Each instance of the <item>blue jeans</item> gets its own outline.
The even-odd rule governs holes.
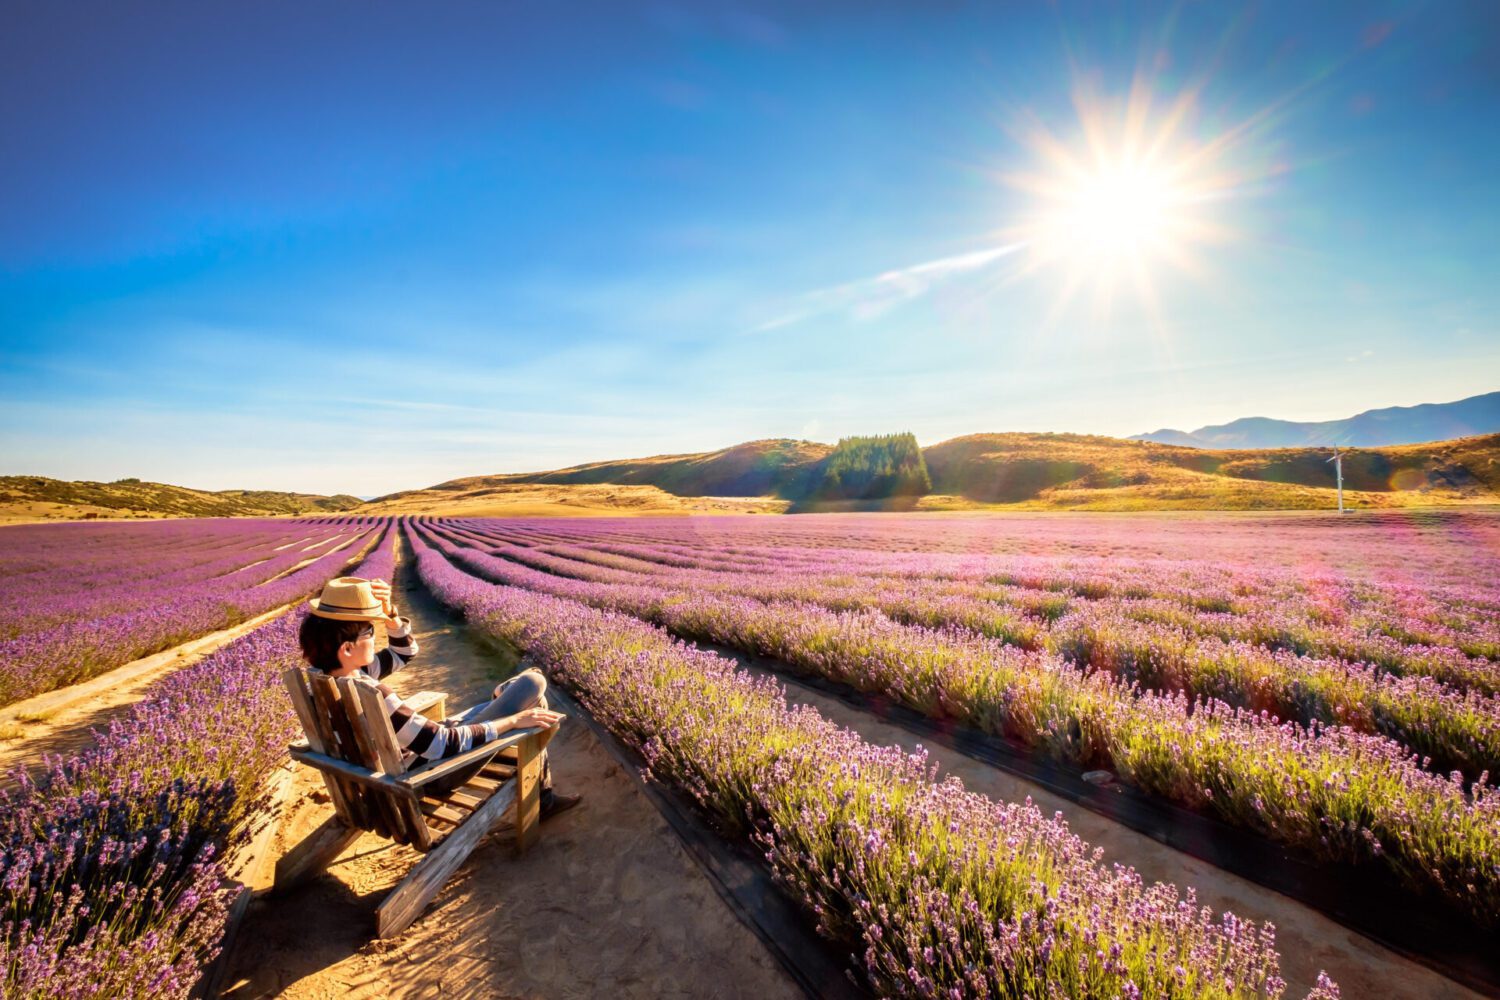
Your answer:
[[[548,708],[545,694],[547,683],[545,678],[539,671],[529,669],[505,681],[495,689],[493,698],[470,707],[458,715],[444,721],[451,723],[468,724],[501,719],[533,707]],[[480,771],[487,761],[461,769],[430,784],[434,791],[450,791],[461,786]],[[541,753],[541,788],[545,791],[551,788],[552,782],[546,750]]]

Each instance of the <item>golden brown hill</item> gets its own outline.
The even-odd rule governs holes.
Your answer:
[[[682,497],[649,485],[494,483],[499,477],[477,477],[456,488],[451,483],[425,490],[408,491],[379,498],[359,508],[357,514],[398,516],[425,514],[458,517],[625,517],[782,513],[790,507],[790,501],[775,498],[719,496]]]
[[[242,490],[208,491],[131,479],[109,483],[61,481],[39,476],[0,476],[0,522],[121,518],[268,516],[342,512],[361,506],[361,499],[348,495],[326,496],[311,494]]]
[[[1325,509],[1334,506],[1334,472],[1325,449],[1207,450],[1090,435],[1014,433],[966,435],[921,450],[933,487],[929,495],[888,500],[807,502],[835,448],[827,444],[783,439],[755,441],[712,452],[594,463],[548,472],[470,477],[361,503],[355,497],[248,491],[204,491],[132,480],[110,483],[66,482],[31,476],[0,477],[0,521],[120,517],[267,516],[351,511],[362,514],[448,514],[464,516],[635,516],[849,510],[1062,509],[1115,510],[1208,509]],[[1500,503],[1500,434],[1433,443],[1354,450],[1344,460],[1346,505],[1357,508]]]
[[[360,509],[363,514],[443,513],[453,516],[663,516],[691,514],[778,513],[788,509],[787,497],[799,495],[810,488],[809,479],[832,449],[830,445],[786,439],[769,439],[749,442],[707,453],[668,455],[585,464],[555,471],[465,477],[422,490],[406,491],[379,497]]]
[[[765,439],[745,443],[707,453],[668,455],[587,464],[554,471],[468,477],[443,483],[422,491],[409,491],[376,498],[371,504],[382,504],[415,493],[470,493],[482,489],[525,484],[651,486],[680,497],[799,497],[812,487],[808,480],[818,463],[834,450],[830,445],[787,439]]]
[[[596,463],[551,472],[471,477],[376,499],[359,513],[422,513],[478,516],[651,515],[785,511],[1019,509],[1155,510],[1160,509],[1326,509],[1335,505],[1334,472],[1325,449],[1209,451],[1127,439],[1071,434],[971,434],[922,449],[933,488],[928,496],[869,501],[806,502],[805,498],[819,483],[832,446],[804,441],[756,441],[715,452]],[[1354,450],[1345,458],[1345,502],[1353,508],[1500,503],[1500,434],[1435,443]]]
[[[954,439],[923,450],[935,493],[920,506],[941,506],[940,495],[975,503],[1025,508],[1106,509],[1304,509],[1330,506],[1336,482],[1329,450],[1317,448],[1213,451],[1098,436],[1066,434],[979,434]],[[1346,505],[1361,507],[1500,502],[1500,434],[1441,442],[1353,450],[1343,462]]]

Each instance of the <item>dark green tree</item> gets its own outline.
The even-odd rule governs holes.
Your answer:
[[[918,496],[932,491],[931,479],[914,433],[905,432],[893,434],[842,438],[826,460],[815,494],[815,499],[832,500],[859,499],[882,499],[900,496]]]

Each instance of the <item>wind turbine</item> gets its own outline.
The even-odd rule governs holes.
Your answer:
[[[1338,509],[1340,514],[1345,513],[1342,488],[1342,463],[1343,453],[1340,452],[1338,446],[1334,445],[1334,455],[1326,461],[1334,462],[1336,467],[1338,498]]]

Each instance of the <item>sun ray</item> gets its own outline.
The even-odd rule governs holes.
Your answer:
[[[1105,315],[1120,297],[1132,296],[1154,324],[1164,323],[1162,271],[1170,268],[1200,281],[1210,274],[1202,250],[1234,241],[1238,235],[1225,218],[1224,203],[1246,195],[1253,183],[1271,174],[1243,154],[1251,138],[1261,133],[1280,111],[1274,104],[1209,135],[1194,131],[1201,112],[1202,80],[1185,84],[1168,99],[1154,91],[1148,74],[1138,71],[1120,98],[1108,100],[1080,78],[1069,93],[1073,109],[1071,133],[1063,133],[1028,113],[1007,129],[1032,156],[1032,168],[1000,174],[1001,183],[1026,196],[1031,211],[1003,232],[1006,238],[1026,244],[1025,258],[1010,272],[1014,278],[1047,270],[1058,270],[1060,299],[1050,312],[1059,316],[1075,298],[1090,289],[1097,314]]]

